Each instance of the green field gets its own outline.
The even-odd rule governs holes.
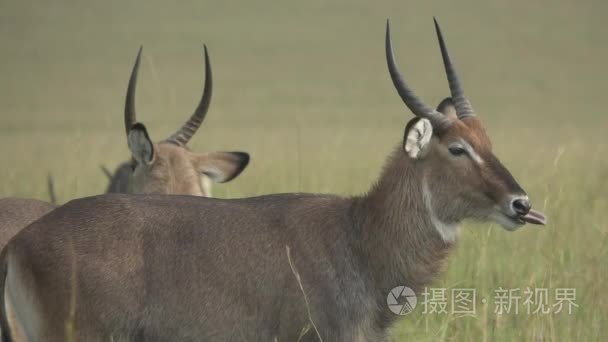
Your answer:
[[[606,95],[608,75],[607,2],[598,0],[569,1],[385,1],[377,4],[371,1],[181,1],[176,5],[161,1],[29,1],[3,0],[0,5],[0,195],[47,199],[46,174],[54,176],[59,202],[103,192],[108,182],[98,167],[102,164],[113,168],[128,157],[122,114],[127,79],[139,45],[145,45],[137,99],[139,119],[147,125],[154,141],[167,137],[187,119],[199,99],[204,75],[201,44],[209,46],[215,80],[214,97],[206,122],[190,144],[195,151],[244,150],[253,156],[249,167],[236,181],[213,188],[217,197],[240,197],[279,192],[326,192],[357,195],[367,190],[378,175],[385,158],[402,137],[404,126],[412,116],[395,93],[386,71],[383,42],[385,21],[390,15],[397,57],[405,77],[430,105],[449,95],[431,18],[438,17],[467,93],[493,140],[495,152],[529,193],[536,208],[545,211],[551,222],[544,228],[528,226],[512,234],[490,224],[467,224],[445,274],[432,286],[439,288],[476,288],[476,315],[446,314],[423,314],[420,307],[401,321],[394,330],[394,341],[410,340],[493,341],[602,341],[608,339],[608,162]],[[520,313],[495,314],[494,290],[501,288],[548,288],[551,302],[557,288],[575,288],[577,308],[570,314],[527,314],[520,301]]]

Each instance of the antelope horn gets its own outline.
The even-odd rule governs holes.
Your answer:
[[[441,52],[446,74],[448,79],[449,86],[451,94],[456,110],[458,118],[462,119],[475,116],[471,104],[468,99],[464,96],[464,92],[461,83],[450,59],[445,42],[444,41],[442,33],[437,20],[433,18]]]
[[[204,91],[200,101],[195,111],[190,118],[181,128],[168,138],[167,137],[166,142],[174,143],[179,146],[185,146],[201,125],[206,115],[210,104],[212,93],[213,84],[212,79],[212,73],[207,48],[205,44],[204,48],[205,64],[205,78]]]
[[[124,120],[126,133],[128,134],[132,126],[136,123],[135,100],[135,95],[137,83],[137,80],[143,46],[140,46],[136,59],[135,63],[133,67],[129,81],[128,86],[126,97],[125,108],[125,115]]]
[[[448,127],[452,122],[450,119],[436,110],[424,104],[407,84],[403,79],[396,65],[392,45],[389,20],[387,18],[386,33],[385,46],[388,69],[395,88],[405,104],[416,116],[428,119],[434,127],[439,130],[442,130]]]

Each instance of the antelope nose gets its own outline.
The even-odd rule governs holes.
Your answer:
[[[511,202],[511,206],[514,211],[520,216],[524,216],[530,212],[531,206],[529,200],[526,198],[516,198]]]

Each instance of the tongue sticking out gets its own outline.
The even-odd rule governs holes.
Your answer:
[[[531,209],[528,214],[524,215],[526,216],[521,217],[521,219],[528,223],[532,224],[541,225],[546,225],[547,221],[547,220],[544,214],[538,211]]]

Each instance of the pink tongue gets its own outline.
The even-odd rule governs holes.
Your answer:
[[[531,224],[542,225],[546,225],[547,221],[547,220],[544,214],[538,211],[531,209],[528,214],[522,217],[522,219],[526,222]]]

